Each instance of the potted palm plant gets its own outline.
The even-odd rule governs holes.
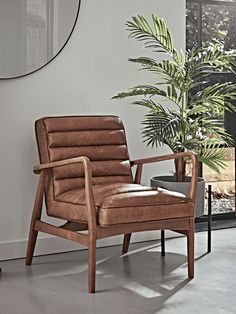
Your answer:
[[[232,82],[210,84],[210,76],[212,72],[234,71],[236,58],[236,50],[224,51],[222,44],[216,43],[205,47],[197,48],[184,52],[175,49],[171,33],[163,19],[153,15],[150,21],[139,15],[126,23],[130,37],[142,42],[144,47],[152,50],[154,57],[141,57],[129,59],[130,62],[138,64],[143,70],[151,72],[156,78],[156,83],[140,85],[112,97],[118,99],[129,97],[136,97],[134,104],[146,107],[148,111],[142,122],[143,126],[142,133],[144,142],[152,147],[167,144],[174,153],[190,150],[196,152],[200,161],[219,174],[225,166],[225,146],[232,146],[233,142],[232,138],[225,130],[221,120],[225,111],[236,111],[235,107],[232,103],[236,98],[236,87]],[[186,159],[175,160],[175,176],[163,177],[164,181],[177,181],[178,185],[183,186],[184,182],[190,180],[186,176]],[[203,196],[198,198],[197,211],[195,215],[199,216],[204,210],[204,182],[199,178],[200,186]],[[159,185],[166,186],[162,183],[158,183],[152,178],[152,185]],[[182,188],[175,187],[171,189],[183,191]]]

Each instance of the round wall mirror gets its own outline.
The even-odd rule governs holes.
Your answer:
[[[66,44],[70,37],[74,29],[78,17],[80,5],[80,0],[0,0],[0,79],[7,79],[21,77],[36,71],[43,67],[56,57]]]

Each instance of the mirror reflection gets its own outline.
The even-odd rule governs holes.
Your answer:
[[[78,15],[80,0],[0,0],[0,78],[11,78],[25,75],[35,71],[43,66],[53,59],[64,46],[72,31]]]

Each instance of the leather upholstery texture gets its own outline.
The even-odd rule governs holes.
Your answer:
[[[80,156],[86,156],[90,159],[93,179],[93,192],[97,213],[97,223],[101,225],[110,225],[124,223],[156,220],[173,218],[190,217],[194,216],[194,205],[183,194],[169,191],[159,188],[155,190],[138,184],[134,184],[131,169],[124,128],[120,118],[113,116],[76,116],[72,117],[48,117],[36,121],[36,134],[41,164]],[[49,175],[45,186],[47,211],[48,215],[72,221],[87,222],[87,213],[85,201],[84,178],[83,166],[78,164],[59,167],[49,171]]]

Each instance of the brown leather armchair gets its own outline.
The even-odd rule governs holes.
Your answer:
[[[187,152],[130,161],[128,153],[124,128],[119,117],[111,116],[73,116],[71,117],[48,117],[37,120],[35,125],[40,161],[40,165],[34,167],[34,172],[40,175],[33,211],[29,235],[26,262],[27,266],[31,264],[37,237],[38,231],[44,232],[74,241],[88,247],[88,291],[92,294],[95,290],[96,240],[115,235],[124,234],[123,253],[128,251],[131,233],[148,230],[174,230],[187,236],[188,258],[188,274],[189,278],[194,278],[194,212],[197,177],[197,157],[193,152]],[[173,159],[177,159],[183,157],[192,158],[192,179],[190,191],[187,197],[179,193],[165,190],[160,188],[154,189],[140,184],[143,164]],[[68,221],[59,227],[41,221],[42,206],[44,193],[45,197],[47,215]],[[136,174],[134,180],[131,171],[131,166],[136,166]],[[81,232],[88,229],[88,233]]]

